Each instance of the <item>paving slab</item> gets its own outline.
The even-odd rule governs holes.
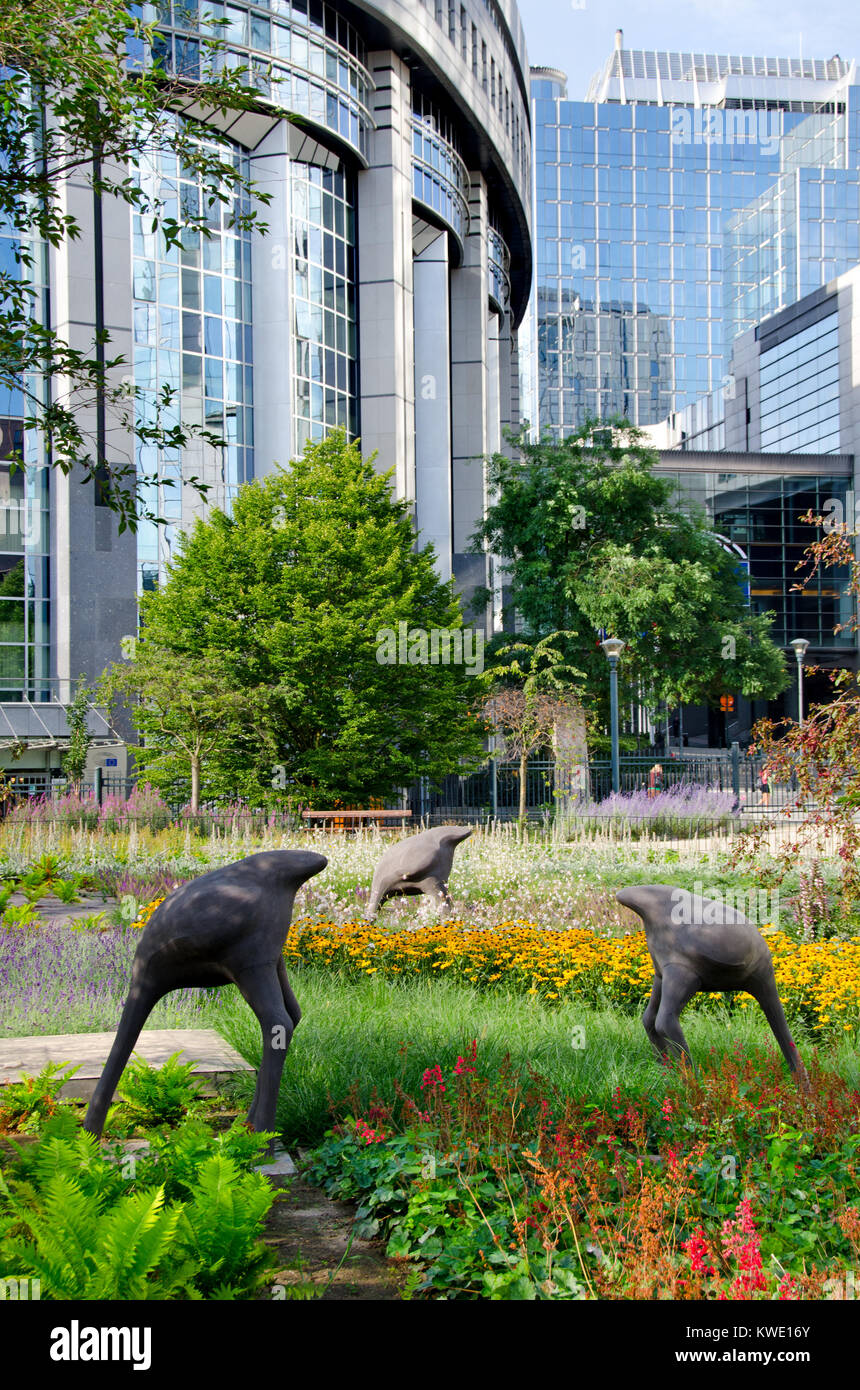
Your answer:
[[[25,1076],[38,1074],[50,1062],[79,1067],[78,1073],[59,1092],[65,1098],[90,1099],[115,1039],[115,1032],[87,1033],[32,1036],[0,1039],[0,1086],[18,1080]],[[201,1093],[212,1094],[224,1082],[237,1073],[254,1071],[253,1067],[213,1029],[143,1029],[132,1057],[143,1059],[158,1068],[174,1053],[182,1051],[184,1062],[194,1061],[193,1075],[199,1079]]]

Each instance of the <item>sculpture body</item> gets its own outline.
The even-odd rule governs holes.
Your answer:
[[[736,909],[668,885],[656,884],[624,888],[615,895],[618,901],[641,916],[654,969],[653,990],[642,1021],[651,1043],[662,1056],[670,1054],[693,1061],[678,1018],[685,1004],[699,991],[748,991],[759,1004],[790,1068],[805,1090],[809,1085],[807,1073],[790,1033],[777,989],[771,954],[758,929]]]
[[[260,1022],[263,1038],[262,1058],[248,1122],[257,1131],[273,1130],[279,1085],[287,1047],[302,1014],[288,980],[282,954],[296,893],[303,883],[327,866],[325,856],[303,851],[267,851],[210,872],[179,888],[157,908],[142,932],[132,966],[131,984],[112,1048],[87,1111],[84,1128],[99,1136],[114,1092],[144,1024],[156,1002],[173,989],[236,984]]]
[[[388,897],[423,893],[435,898],[443,904],[448,914],[452,911],[452,904],[447,885],[453,862],[454,851],[459,843],[471,835],[472,829],[468,826],[440,826],[419,833],[405,839],[390,847],[382,856],[374,872],[368,909],[368,917],[375,917],[381,905]]]

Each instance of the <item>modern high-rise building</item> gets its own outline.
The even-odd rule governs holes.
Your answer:
[[[4,533],[0,625],[0,752],[35,788],[46,785],[67,737],[63,711],[79,673],[93,679],[120,654],[121,638],[136,630],[136,593],[156,583],[183,530],[206,509],[187,480],[194,475],[209,485],[208,504],[228,508],[238,486],[299,455],[306,443],[341,425],[394,474],[395,495],[411,503],[421,539],[434,542],[441,577],[452,577],[465,599],[493,580],[489,558],[469,550],[486,501],[481,457],[501,446],[503,427],[520,419],[518,337],[531,286],[531,138],[527,57],[515,0],[365,0],[235,0],[162,0],[141,10],[158,27],[157,54],[167,70],[195,84],[205,26],[226,44],[225,62],[250,68],[259,98],[257,111],[220,122],[237,162],[272,199],[263,212],[267,235],[234,232],[228,204],[213,209],[210,239],[189,235],[173,250],[119,199],[96,200],[88,181],[70,176],[66,195],[83,233],[46,256],[53,327],[79,348],[91,344],[97,323],[105,322],[113,354],[122,354],[150,412],[163,386],[173,387],[181,422],[206,427],[226,441],[159,453],[116,432],[107,439],[112,459],[134,458],[142,471],[158,478],[150,499],[169,524],[119,534],[113,515],[92,488],[43,466],[39,440],[26,431],[26,503],[40,525]],[[201,190],[185,170],[161,156],[139,171],[143,187],[164,201],[168,217],[199,206]],[[3,408],[3,458],[26,430],[23,412],[13,395]],[[0,464],[0,485],[13,501],[20,486]]]
[[[858,669],[857,603],[848,586],[847,569],[820,567],[802,589],[797,585],[809,573],[803,559],[808,545],[821,534],[803,518],[808,514],[822,517],[825,526],[855,528],[860,522],[860,398],[860,264],[735,338],[726,386],[646,431],[661,457],[661,470],[673,473],[681,497],[701,505],[716,532],[731,546],[748,576],[748,597],[752,611],[774,613],[773,639],[787,650],[798,637],[808,643],[807,662],[819,670],[805,680],[807,698],[824,701],[831,692],[826,672],[835,668]],[[757,716],[797,716],[795,688],[769,708],[735,698],[733,734],[744,736]],[[706,713],[701,711],[686,722],[704,736]]]
[[[726,375],[733,337],[860,261],[860,89],[854,62],[627,50],[619,31],[615,49],[581,101],[569,99],[565,74],[550,68],[532,68],[535,181],[537,399],[530,402],[533,424],[563,436],[588,417],[624,416],[639,426],[654,423],[720,387]]]

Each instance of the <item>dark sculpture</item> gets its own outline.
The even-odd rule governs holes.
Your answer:
[[[384,901],[391,896],[425,894],[441,901],[449,915],[453,907],[447,886],[456,846],[473,832],[470,826],[443,826],[426,830],[399,842],[385,851],[374,872],[367,915],[373,919]]]
[[[174,989],[235,983],[259,1020],[263,1039],[262,1059],[247,1123],[256,1131],[273,1131],[280,1081],[287,1048],[302,1014],[288,980],[282,954],[297,890],[303,883],[326,867],[327,859],[317,853],[298,851],[266,851],[210,872],[179,888],[158,907],[143,930],[133,961],[131,984],[113,1045],[87,1111],[83,1128],[100,1136],[113,1094],[142,1028],[156,1001]]]
[[[647,1034],[659,1055],[684,1058],[692,1065],[691,1053],[679,1022],[680,1011],[697,991],[748,991],[760,1005],[789,1067],[804,1090],[810,1089],[808,1075],[791,1036],[777,989],[771,954],[759,930],[734,908],[669,885],[656,884],[625,888],[616,893],[617,901],[636,912],[643,920],[647,944],[654,968],[653,990],[642,1021]]]

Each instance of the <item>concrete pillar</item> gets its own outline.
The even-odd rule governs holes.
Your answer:
[[[466,609],[474,596],[475,590],[488,584],[488,564],[486,555],[469,553],[470,540],[485,511],[485,471],[481,460],[489,449],[487,365],[489,352],[487,314],[488,282],[486,230],[487,222],[487,202],[484,182],[479,174],[473,178],[470,196],[470,222],[462,265],[451,273],[452,463],[454,520],[454,575]],[[474,621],[480,621],[480,615],[474,613]]]
[[[422,545],[433,543],[437,556],[437,570],[441,579],[448,580],[453,573],[450,358],[448,235],[441,231],[430,244],[414,258],[413,267],[415,383],[415,477],[416,523]]]
[[[396,496],[414,503],[415,487],[413,316],[411,90],[409,68],[391,51],[371,53],[368,62],[376,87],[372,101],[376,126],[370,141],[370,167],[358,175],[358,288],[361,410],[360,429],[363,453],[379,450],[378,467],[382,470],[393,467]]]

